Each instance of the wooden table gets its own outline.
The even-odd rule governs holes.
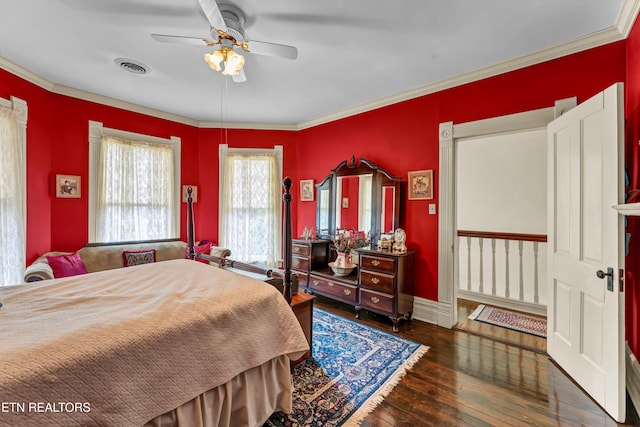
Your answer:
[[[308,352],[299,359],[293,362],[296,364],[301,362],[308,358],[311,354],[312,344],[312,334],[313,312],[313,302],[315,298],[314,296],[306,293],[298,293],[292,296],[291,307],[303,330],[307,339],[310,349]]]

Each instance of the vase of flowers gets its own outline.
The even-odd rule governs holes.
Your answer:
[[[365,247],[370,244],[370,237],[362,231],[346,230],[337,235],[333,242],[334,247],[337,253],[337,257],[334,263],[335,267],[346,268],[356,267],[352,262],[352,256],[351,251],[355,249]]]

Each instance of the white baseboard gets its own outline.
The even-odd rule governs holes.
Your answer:
[[[631,350],[627,341],[626,344],[626,388],[629,394],[631,400],[637,411],[640,409],[640,365],[637,359]]]
[[[438,323],[438,302],[418,297],[414,297],[413,314],[414,319],[437,325]]]

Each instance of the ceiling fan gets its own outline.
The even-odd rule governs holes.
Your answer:
[[[245,14],[236,6],[228,4],[219,4],[214,0],[198,0],[201,7],[211,26],[210,34],[213,40],[203,38],[156,34],[151,35],[156,41],[204,46],[219,47],[214,52],[205,54],[205,60],[211,68],[226,75],[231,75],[234,82],[245,82],[246,78],[243,67],[245,61],[243,56],[234,51],[234,47],[241,48],[244,52],[290,59],[296,59],[298,54],[297,48],[292,46],[245,39],[244,32]]]

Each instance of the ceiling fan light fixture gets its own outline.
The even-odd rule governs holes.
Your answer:
[[[227,53],[227,57],[224,62],[225,68],[222,74],[227,75],[232,75],[230,76],[238,75],[239,71],[243,68],[245,62],[245,58],[241,55],[232,50]]]
[[[216,71],[222,71],[222,74],[232,76],[237,75],[244,65],[245,61],[245,57],[237,53],[232,48],[224,46],[210,54],[205,54],[204,59],[211,68]]]
[[[204,59],[211,68],[216,71],[221,71],[222,67],[221,65],[225,59],[223,54],[222,49],[214,51],[212,54],[207,53],[204,55]]]

